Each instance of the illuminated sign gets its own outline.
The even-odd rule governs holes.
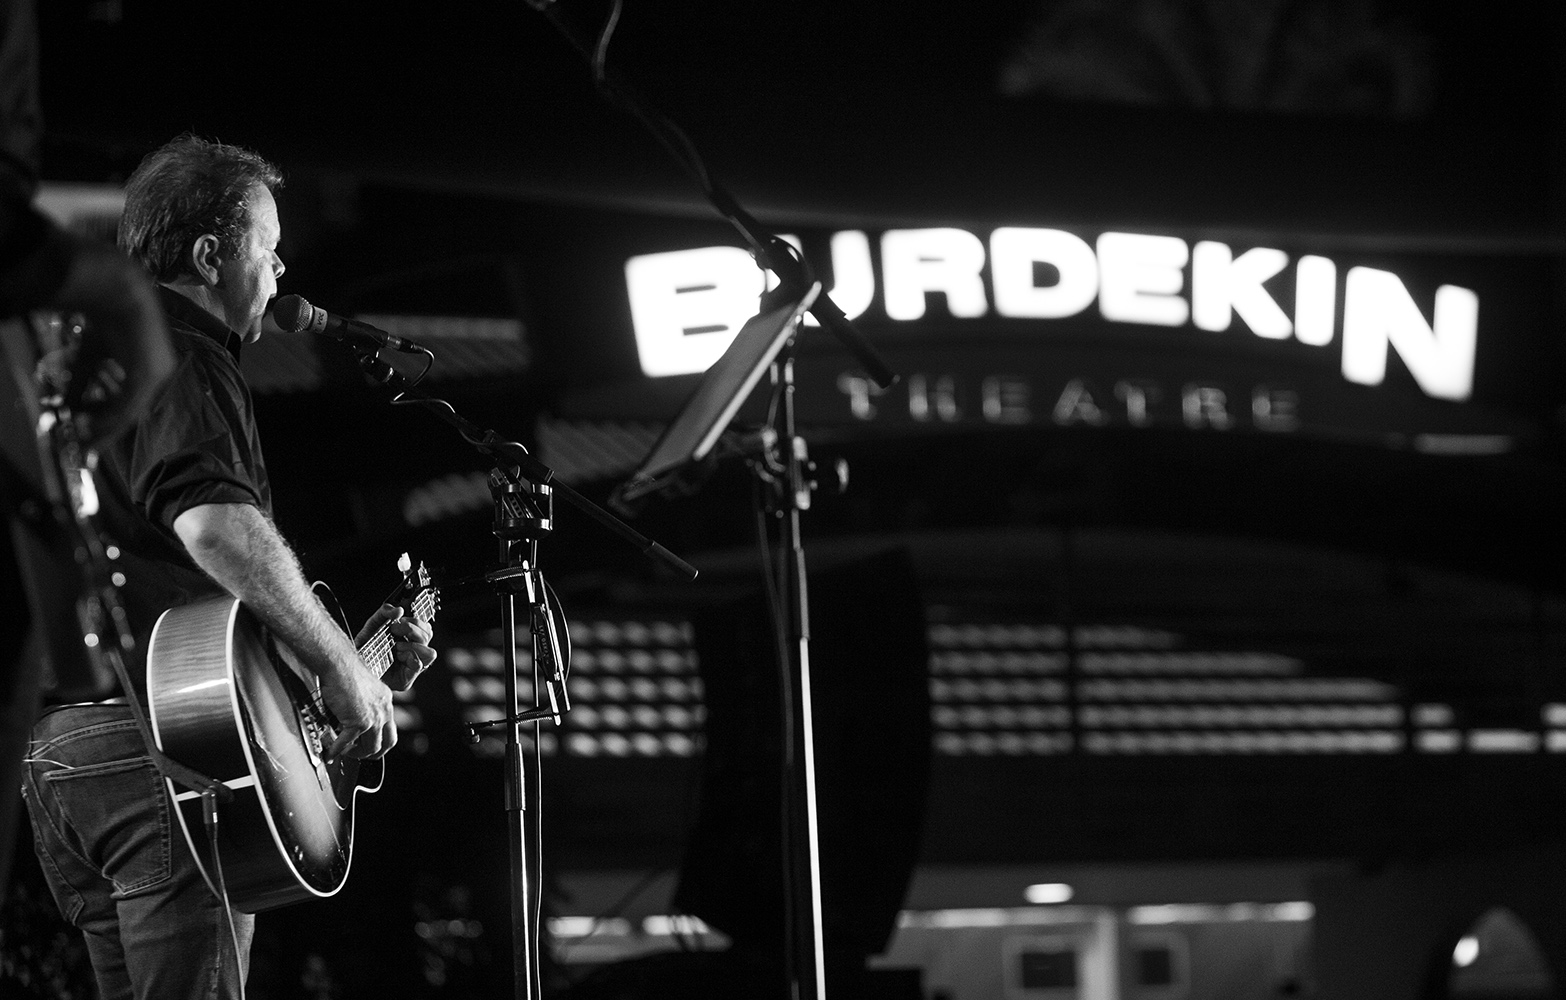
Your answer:
[[[1472,394],[1478,320],[1478,296],[1471,289],[1442,284],[1428,303],[1417,301],[1402,279],[1391,271],[1363,266],[1349,267],[1340,284],[1338,264],[1326,257],[1307,253],[1293,260],[1282,250],[1259,246],[1237,249],[1219,241],[1188,242],[1172,236],[1103,232],[1093,245],[1075,234],[1056,229],[1005,227],[994,230],[987,241],[960,228],[895,229],[880,235],[879,293],[886,320],[899,324],[923,319],[931,296],[940,296],[953,319],[972,320],[992,314],[1007,319],[1060,320],[1086,312],[1096,301],[1100,315],[1110,322],[1222,333],[1238,326],[1262,341],[1290,341],[1325,351],[1338,341],[1340,374],[1349,382],[1373,387],[1384,382],[1388,353],[1394,351],[1424,395],[1461,402]],[[701,372],[719,357],[756,306],[769,278],[743,249],[722,246],[632,256],[625,264],[627,291],[641,370],[654,377]],[[877,277],[867,233],[845,230],[831,236],[832,298],[851,319],[862,316],[876,303]],[[1268,284],[1292,268],[1293,301],[1283,303]],[[1132,423],[1136,406],[1126,399]]]

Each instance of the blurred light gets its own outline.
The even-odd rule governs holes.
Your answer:
[[[660,936],[706,934],[711,929],[699,918],[689,915],[649,915],[642,920],[642,929],[647,935]]]
[[[452,679],[453,692],[460,702],[484,701],[489,702],[499,702],[505,698],[505,685],[501,678],[490,676],[469,677],[459,676]]]
[[[1188,674],[1216,673],[1273,676],[1289,676],[1303,673],[1303,662],[1295,658],[1278,654],[1247,652],[1105,652],[1101,653],[1084,653],[1079,656],[1079,666],[1083,672],[1094,673],[1153,674],[1157,673]]]
[[[1066,666],[1065,654],[1056,652],[939,652],[932,654],[930,666],[935,673],[996,673],[1029,674],[1062,673]]]
[[[1243,701],[1268,702],[1393,701],[1398,693],[1392,685],[1368,679],[1300,679],[1267,680],[1239,679],[1191,679],[1095,680],[1082,683],[1078,691],[1083,700],[1110,701]]]
[[[1287,267],[1288,257],[1283,251],[1261,247],[1251,248],[1236,258],[1226,244],[1213,241],[1199,241],[1192,251],[1192,289],[1191,316],[1193,324],[1204,331],[1219,332],[1229,329],[1235,312],[1256,336],[1277,340],[1288,338],[1293,331],[1291,322],[1264,287],[1264,283]]]
[[[1403,738],[1402,732],[1373,730],[1357,732],[1302,731],[1276,732],[1090,732],[1083,737],[1083,748],[1092,754],[1160,754],[1179,755],[1285,753],[1295,754],[1312,753],[1330,754],[1393,753],[1402,750]]]
[[[694,667],[693,657],[690,653],[666,649],[655,653],[658,668],[666,672],[673,673],[685,671]]]
[[[630,685],[630,690],[634,698],[641,701],[655,701],[659,699],[660,691],[658,684],[645,678],[637,678]]]
[[[1129,923],[1141,925],[1161,925],[1181,923],[1270,922],[1304,922],[1314,918],[1314,905],[1307,901],[1292,901],[1277,903],[1185,904],[1170,904],[1132,907],[1126,912]]]
[[[692,628],[688,622],[675,623],[664,621],[655,621],[652,626],[654,640],[661,645],[671,646],[687,644],[694,640]]]
[[[402,515],[407,524],[415,527],[477,510],[490,508],[494,502],[489,489],[488,472],[453,474],[436,479],[410,490],[403,500]]]
[[[1515,440],[1511,435],[1497,434],[1436,434],[1422,433],[1414,436],[1413,445],[1415,451],[1426,454],[1451,455],[1493,455],[1509,453],[1514,448]]]
[[[1446,704],[1431,703],[1413,705],[1413,721],[1416,726],[1438,727],[1451,725],[1455,717],[1452,707]]]
[[[1461,748],[1461,733],[1456,730],[1430,730],[1415,733],[1415,745],[1420,751],[1432,753],[1440,753],[1455,752]]]
[[[1330,259],[1312,255],[1304,255],[1299,259],[1296,270],[1295,337],[1302,343],[1313,346],[1324,346],[1330,343],[1333,337],[1335,323],[1337,268]]]
[[[1134,705],[1084,706],[1079,714],[1083,725],[1091,727],[1126,728],[1137,727],[1259,728],[1366,727],[1396,726],[1402,722],[1402,709],[1395,705],[1321,705],[1277,706],[1231,704],[1227,705]]]
[[[721,356],[746,320],[756,313],[766,279],[747,251],[734,247],[710,247],[632,257],[625,265],[627,289],[641,367],[646,376],[657,377],[702,372]]]
[[[606,701],[624,701],[628,693],[625,682],[617,678],[607,678],[599,681],[598,688],[601,698]]]
[[[1078,236],[1058,230],[1003,227],[995,230],[990,238],[991,276],[997,312],[1004,316],[1020,318],[1057,318],[1075,315],[1088,307],[1097,295],[1099,280],[1097,262],[1091,247]],[[1036,286],[1034,276],[1037,263],[1051,265],[1059,272],[1056,282],[1048,286]]]
[[[555,937],[583,937],[593,933],[598,923],[594,918],[582,916],[550,917],[547,922],[550,934]]]
[[[1027,743],[1022,735],[1014,732],[1007,732],[997,735],[995,746],[997,751],[1002,754],[1012,756],[1019,756],[1028,751]]]
[[[1181,326],[1189,318],[1189,305],[1179,294],[1184,288],[1184,268],[1190,255],[1185,241],[1174,237],[1108,232],[1099,235],[1097,248],[1100,271],[1099,305],[1102,314],[1107,320],[1165,326]]]
[[[1462,936],[1454,948],[1453,957],[1453,964],[1459,967],[1466,967],[1474,963],[1479,956],[1480,946],[1477,936]]]
[[[1538,752],[1540,745],[1540,735],[1535,732],[1507,729],[1474,729],[1468,733],[1468,749],[1474,752],[1526,753]]]
[[[393,709],[395,723],[398,729],[405,733],[421,728],[423,723],[422,715],[416,707],[399,704],[394,704]]]
[[[1024,897],[1028,902],[1036,904],[1056,904],[1068,902],[1074,895],[1073,889],[1070,885],[1062,883],[1040,883],[1027,886],[1024,892]]]
[[[932,928],[993,927],[1007,926],[1010,922],[1008,910],[1000,908],[969,908],[965,909],[950,909],[916,913],[905,911],[900,916],[899,925]]]
[[[586,916],[563,916],[549,918],[547,924],[549,931],[554,937],[561,938],[596,936],[628,936],[631,932],[631,924],[623,918],[598,918]]]
[[[1393,347],[1416,382],[1427,395],[1457,401],[1467,400],[1471,392],[1477,332],[1478,298],[1471,290],[1448,285],[1439,286],[1435,295],[1433,326],[1427,322],[1401,280],[1390,272],[1364,267],[1350,268],[1345,283],[1345,308],[1341,367],[1344,377],[1353,382],[1375,386],[1384,380],[1388,347]]]
[[[911,230],[892,230],[883,234],[881,242],[884,299],[887,317],[896,320],[913,320],[924,316],[927,292],[944,293],[949,313],[957,318],[976,318],[986,314],[988,307],[981,273],[985,263],[985,248],[977,236],[953,227]]]
[[[678,679],[670,678],[662,681],[660,686],[664,700],[672,701],[684,701],[692,699],[695,695],[692,684]]]
[[[685,735],[676,733],[664,735],[663,741],[668,753],[673,756],[686,757],[692,756],[697,752],[699,745],[696,741]]]

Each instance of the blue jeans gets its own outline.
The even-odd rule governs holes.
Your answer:
[[[254,915],[231,911],[232,918],[206,885],[179,829],[162,782],[146,751],[128,706],[97,704],[58,708],[44,714],[35,725],[23,775],[23,792],[32,821],[36,854],[63,917],[83,931],[102,1000],[240,998],[254,927]]]

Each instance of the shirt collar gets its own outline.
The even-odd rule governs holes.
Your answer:
[[[212,339],[227,350],[238,362],[243,344],[243,338],[223,322],[182,294],[164,285],[158,285],[158,290],[162,306],[168,318],[193,328],[200,333]]]

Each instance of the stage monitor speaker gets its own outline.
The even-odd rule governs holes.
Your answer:
[[[857,974],[865,957],[883,951],[894,927],[920,847],[930,763],[928,652],[924,610],[915,573],[906,553],[898,549],[809,574],[810,658],[815,730],[825,956],[828,967]],[[682,864],[674,905],[727,934],[734,949],[762,955],[782,954],[785,917],[783,896],[780,672],[773,622],[760,594],[693,616],[707,711],[701,804]]]

